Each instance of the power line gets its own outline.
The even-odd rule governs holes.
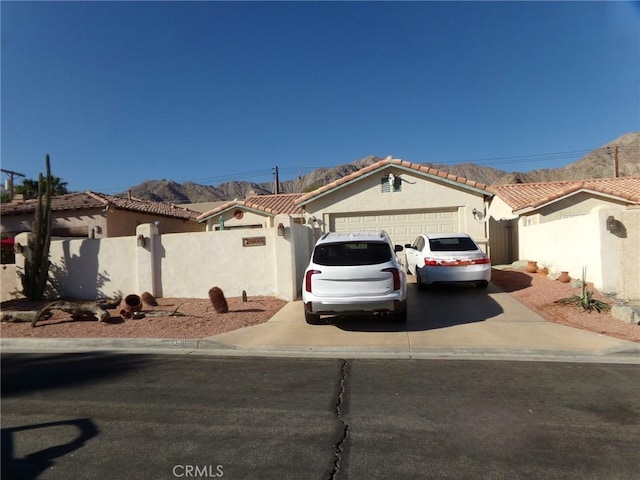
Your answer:
[[[465,163],[472,163],[480,165],[512,165],[524,163],[528,164],[564,160],[577,160],[591,153],[597,153],[614,155],[614,146],[605,146],[595,149],[522,155],[487,157],[467,160],[416,162],[414,163],[426,163],[444,165],[457,165]],[[176,181],[178,183],[195,182],[222,183],[226,181],[245,181],[252,179],[264,177],[270,179],[261,183],[270,183],[274,173],[273,168],[233,173]],[[299,177],[302,172],[311,172],[317,169],[330,169],[336,166],[311,166],[299,165],[295,167],[279,167],[279,173],[285,175],[289,174]],[[619,146],[619,152],[631,153],[640,151],[637,147],[629,146]],[[101,191],[124,191],[131,186],[124,187],[103,187]]]

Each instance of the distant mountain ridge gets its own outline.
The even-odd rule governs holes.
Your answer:
[[[424,165],[488,185],[514,183],[528,183],[614,177],[614,148],[618,146],[619,176],[640,176],[640,132],[633,132],[624,135],[591,152],[579,160],[564,167],[553,169],[541,169],[528,172],[511,172],[470,163],[451,165],[425,163]],[[141,199],[179,204],[224,201],[245,197],[252,192],[256,194],[271,194],[274,190],[274,183],[257,183],[241,181],[230,181],[214,186],[201,185],[193,182],[178,183],[170,180],[149,180],[131,188],[131,194]],[[329,168],[319,168],[298,179],[280,182],[280,193],[304,192],[312,190],[381,160],[381,157],[369,156],[351,163]]]

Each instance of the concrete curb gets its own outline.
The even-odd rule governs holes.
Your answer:
[[[116,338],[109,339],[95,338],[44,339],[2,338],[0,342],[0,348],[3,352],[20,353],[73,353],[91,351],[109,351],[144,354],[160,353],[165,354],[191,354],[217,356],[285,357],[306,358],[355,358],[378,359],[431,359],[476,360],[541,361],[640,364],[640,345],[623,345],[595,352],[591,351],[463,347],[450,346],[446,347],[321,347],[307,346],[238,348],[208,339],[138,339]]]

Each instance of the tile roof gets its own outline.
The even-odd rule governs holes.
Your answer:
[[[304,194],[298,193],[285,194],[255,195],[243,200],[235,200],[227,202],[213,209],[199,215],[197,219],[200,222],[204,221],[213,216],[234,207],[243,207],[247,209],[260,211],[272,216],[279,214],[302,215],[302,209],[296,205],[296,201]]]
[[[585,180],[531,183],[496,185],[489,188],[515,211],[526,209],[535,209],[580,191],[587,191],[617,198],[632,204],[640,204],[640,177],[619,177],[615,178],[605,178]]]
[[[489,195],[493,194],[488,189],[487,185],[477,182],[436,169],[427,166],[389,157],[388,157],[325,185],[311,192],[305,194],[298,199],[296,203],[303,204],[317,196],[378,170],[382,170],[390,165],[400,167],[407,170],[413,170],[417,172],[435,177],[439,177],[445,180],[458,183],[462,186],[471,187],[485,191]]]
[[[74,210],[110,207],[121,210],[145,213],[153,215],[190,220],[196,220],[198,213],[169,203],[153,202],[132,197],[126,198],[87,191],[55,196],[51,199],[52,211],[70,211]],[[0,204],[0,215],[22,214],[34,212],[37,204],[37,198],[27,200]]]

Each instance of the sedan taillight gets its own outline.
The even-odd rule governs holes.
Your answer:
[[[318,270],[308,270],[305,276],[305,290],[308,292],[312,292],[312,276],[315,274],[319,274],[322,272]]]
[[[487,257],[483,257],[478,259],[473,260],[472,264],[488,264],[490,263],[490,259]]]
[[[462,259],[440,260],[428,257],[424,257],[424,266],[464,266],[482,264],[489,264],[490,260],[487,256],[475,259]]]
[[[401,287],[401,282],[399,269],[394,267],[390,267],[392,268],[386,268],[381,271],[385,272],[389,272],[392,273],[393,277],[393,287],[394,291],[400,289]]]

